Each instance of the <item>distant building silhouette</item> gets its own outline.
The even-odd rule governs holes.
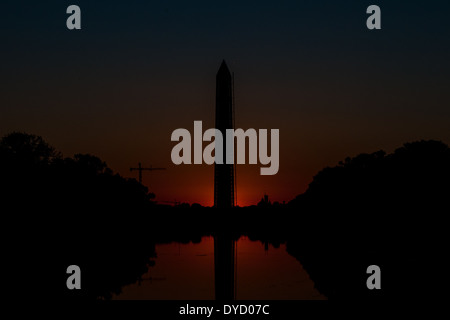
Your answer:
[[[269,196],[266,194],[264,194],[263,198],[261,200],[258,204],[258,206],[266,207],[271,206],[271,201],[270,203]]]
[[[223,61],[216,76],[216,104],[215,127],[222,132],[223,137],[225,137],[226,129],[234,129],[233,112],[233,85],[232,76],[224,60]],[[234,188],[234,164],[215,164],[214,199],[214,207],[222,209],[230,208],[235,205]],[[224,163],[225,161],[227,152],[225,142],[224,145]]]

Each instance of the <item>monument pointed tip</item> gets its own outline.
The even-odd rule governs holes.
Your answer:
[[[218,72],[219,73],[225,73],[229,74],[230,72],[225,60],[226,59],[223,59],[219,69]]]

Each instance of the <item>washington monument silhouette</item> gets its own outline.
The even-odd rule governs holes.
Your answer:
[[[228,230],[215,232],[214,239],[215,291],[215,296],[216,300],[234,300],[236,295],[235,276],[236,262],[235,258],[236,248],[236,242]],[[216,129],[220,130],[224,137],[226,129],[234,129],[233,98],[233,78],[224,60],[216,74],[216,108],[215,121]],[[217,164],[216,162],[214,176],[214,205],[219,215],[218,220],[227,219],[227,211],[231,209],[235,204],[234,189],[234,168],[232,164]],[[228,151],[225,145],[225,149],[224,156]]]
[[[224,60],[223,61],[216,76],[216,104],[215,125],[216,129],[220,130],[224,137],[227,129],[234,129],[233,120],[233,89],[232,76]],[[214,207],[221,209],[225,209],[233,207],[235,203],[235,199],[234,194],[235,190],[234,185],[234,169],[233,164],[219,164],[215,163],[214,190]],[[224,145],[224,157],[230,151]]]

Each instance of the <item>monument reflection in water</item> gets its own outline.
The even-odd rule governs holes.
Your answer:
[[[234,300],[236,296],[236,241],[232,238],[230,233],[223,232],[219,232],[214,235],[214,259],[215,281],[215,299],[221,301]]]

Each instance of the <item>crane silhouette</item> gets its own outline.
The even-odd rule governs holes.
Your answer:
[[[130,168],[130,172],[137,170],[139,173],[139,183],[143,184],[142,183],[142,171],[147,170],[147,171],[162,170],[166,170],[166,168],[154,168],[151,166],[147,168],[142,167],[141,163],[139,161],[137,168]]]

